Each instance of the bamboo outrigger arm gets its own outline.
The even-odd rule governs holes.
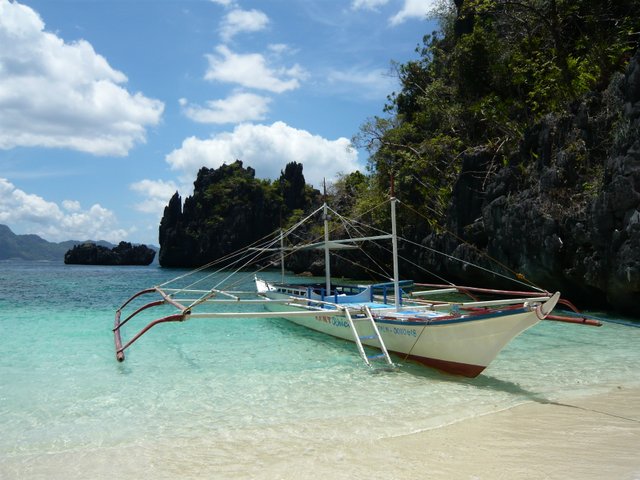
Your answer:
[[[137,334],[128,342],[123,347],[118,323],[119,319],[119,311],[116,315],[116,326],[114,329],[116,352],[116,359],[121,362],[125,360],[124,351],[130,346],[151,328],[161,323],[169,322],[184,321],[188,314],[183,313],[171,315],[152,321]]]
[[[155,287],[139,291],[132,296],[116,311],[113,331],[114,337],[117,361],[122,362],[125,358],[124,351],[152,327],[161,323],[177,321],[184,321],[190,313],[190,309],[177,302],[159,288]],[[178,309],[180,313],[167,316],[157,319],[151,322],[123,346],[121,336],[120,328],[138,314],[146,309],[166,304],[167,302]],[[150,302],[140,307],[123,320],[121,322],[121,316],[122,310],[131,302],[138,297],[152,293],[158,293],[163,299]]]
[[[122,362],[125,358],[124,351],[128,348],[150,329],[162,323],[173,322],[182,322],[190,318],[200,319],[205,318],[280,318],[293,314],[289,311],[275,312],[207,312],[203,313],[192,311],[192,307],[195,309],[199,303],[235,304],[242,303],[254,304],[275,303],[297,303],[303,306],[308,304],[321,305],[319,304],[336,305],[330,302],[311,299],[299,299],[294,297],[280,300],[263,299],[255,300],[240,300],[237,296],[235,300],[228,299],[222,300],[215,300],[199,298],[187,307],[158,287],[154,287],[140,291],[131,297],[116,311],[113,331],[117,361]],[[169,304],[176,308],[178,312],[151,321],[127,342],[123,345],[120,328],[144,310],[166,304]],[[121,320],[123,309],[135,299],[150,293],[158,293],[163,298],[145,304],[137,309],[123,320]],[[311,310],[306,312],[295,312],[295,316],[316,316],[319,312]],[[344,312],[340,310],[331,313],[335,315],[344,316]]]

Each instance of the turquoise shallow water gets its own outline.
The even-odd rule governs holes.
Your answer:
[[[159,454],[177,465],[217,465],[222,472],[239,474],[237,457],[267,440],[275,451],[310,435],[330,441],[341,436],[385,437],[423,430],[530,401],[558,401],[569,396],[599,394],[613,389],[640,386],[640,329],[609,323],[599,329],[545,321],[514,340],[482,375],[475,379],[460,379],[407,363],[397,372],[370,373],[361,363],[353,344],[333,339],[280,320],[195,320],[156,327],[131,348],[124,363],[115,362],[112,328],[115,309],[134,292],[173,277],[181,272],[151,267],[87,267],[45,263],[1,262],[0,267],[0,429],[0,478],[96,478],[113,474],[112,461],[124,462],[131,479],[171,471],[157,466]]]

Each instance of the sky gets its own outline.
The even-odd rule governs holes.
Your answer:
[[[276,179],[289,161],[302,162],[306,181],[316,186],[355,170],[365,171],[367,152],[353,148],[351,139],[368,118],[382,115],[387,96],[399,88],[391,63],[416,59],[415,47],[438,26],[429,14],[437,0],[31,0],[16,1],[0,0],[0,221],[18,234],[34,233],[50,241],[87,240],[125,241],[158,245],[158,226],[165,206],[177,190],[183,198],[191,194],[198,169],[202,167],[216,168],[239,159],[256,170],[256,177]]]

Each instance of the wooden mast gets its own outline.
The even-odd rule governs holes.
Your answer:
[[[284,249],[284,239],[283,230],[281,227],[280,232],[280,253],[281,275],[281,283],[284,283],[285,271]]]
[[[331,284],[330,261],[329,236],[328,214],[328,210],[326,188],[326,180],[323,181],[324,191],[323,220],[324,222],[324,246],[325,268],[325,283],[326,291],[325,295],[329,296],[331,293]]]

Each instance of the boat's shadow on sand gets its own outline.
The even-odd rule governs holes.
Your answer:
[[[483,374],[473,379],[463,379],[462,382],[480,389],[506,393],[524,400],[544,404],[554,403],[553,402],[540,393],[526,389],[514,382],[502,380],[498,378]]]
[[[542,393],[526,389],[516,383],[498,378],[484,373],[474,378],[469,378],[453,375],[410,362],[401,362],[400,367],[404,372],[427,379],[440,382],[447,382],[466,385],[470,387],[493,392],[505,393],[509,395],[525,401],[534,402],[542,404],[549,404],[556,403],[545,397]]]

